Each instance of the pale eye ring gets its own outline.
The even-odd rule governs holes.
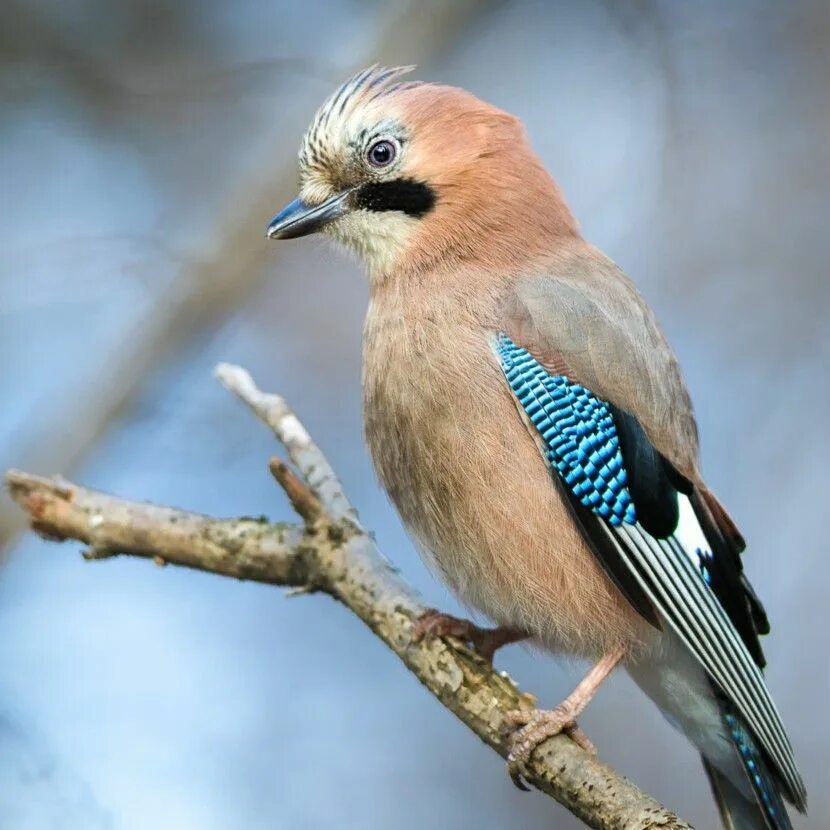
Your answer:
[[[366,153],[367,162],[373,167],[378,168],[388,167],[395,159],[397,155],[397,147],[395,143],[388,139],[381,139],[371,144]]]

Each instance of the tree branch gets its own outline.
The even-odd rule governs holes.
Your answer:
[[[413,622],[427,609],[415,591],[407,585],[357,522],[356,514],[329,463],[282,398],[261,392],[245,370],[224,364],[217,368],[217,376],[273,430],[300,473],[276,459],[270,468],[303,519],[304,525],[272,524],[262,519],[218,519],[174,509],[123,500],[57,479],[47,479],[12,470],[5,475],[10,494],[29,515],[33,529],[53,540],[75,539],[90,545],[89,559],[126,554],[244,579],[301,589],[322,591],[339,600],[369,626],[421,681],[444,704],[487,744],[506,757],[507,711],[534,706],[534,698],[520,692],[506,673],[499,673],[466,646],[450,638],[411,643]],[[548,740],[535,751],[526,769],[526,781],[554,798],[591,827],[600,830],[691,830],[689,825],[561,734]]]

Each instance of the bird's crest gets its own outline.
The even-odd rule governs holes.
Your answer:
[[[376,64],[361,71],[342,84],[324,103],[317,112],[304,137],[300,151],[300,163],[303,168],[318,166],[323,162],[332,144],[333,131],[339,129],[357,109],[380,97],[402,88],[419,85],[419,82],[400,83],[397,79],[413,70],[415,66],[383,67]]]

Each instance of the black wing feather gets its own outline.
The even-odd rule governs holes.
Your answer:
[[[632,415],[609,403],[616,426],[628,480],[628,485],[637,513],[640,524],[656,538],[668,538],[677,527],[679,516],[676,488],[673,483],[672,467],[652,445],[639,423]]]
[[[764,667],[765,661],[758,637],[762,633],[768,633],[769,625],[760,603],[744,574],[739,551],[724,537],[693,484],[678,472],[670,462],[654,447],[636,418],[618,407],[609,404],[615,420],[630,491],[640,525],[656,539],[667,539],[677,528],[679,518],[678,493],[688,495],[712,553],[706,563],[709,584],[759,667]],[[605,566],[612,573],[611,566]]]
[[[769,633],[769,624],[761,605],[744,574],[740,554],[731,546],[713,521],[698,492],[693,490],[690,500],[699,523],[711,548],[712,554],[707,563],[709,575],[709,584],[759,667],[763,668],[766,663],[758,634]]]

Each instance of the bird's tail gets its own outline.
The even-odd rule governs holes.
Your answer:
[[[791,796],[753,734],[735,708],[683,647],[670,634],[665,636],[662,652],[647,660],[631,663],[627,667],[633,679],[659,707],[670,723],[686,735],[701,753],[714,796],[719,808],[725,830],[793,830],[782,799]],[[797,807],[804,810],[803,800],[798,800]]]
[[[702,756],[703,763],[726,830],[793,830],[779,790],[779,785],[774,774],[770,769],[756,741],[729,703],[721,698],[719,701],[725,730],[730,737],[740,764],[748,779],[749,789],[753,796],[751,800],[709,762]]]

